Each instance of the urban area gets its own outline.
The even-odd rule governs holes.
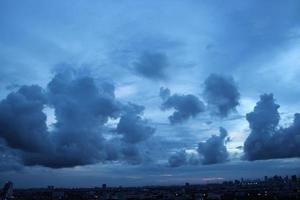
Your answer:
[[[133,187],[108,187],[105,183],[101,187],[87,188],[57,188],[53,186],[49,186],[46,188],[34,188],[28,189],[14,188],[14,184],[9,181],[5,183],[1,191],[1,200],[150,200],[154,199],[171,200],[289,200],[300,199],[300,175],[284,176],[284,177],[276,175],[272,177],[265,177],[261,179],[257,179],[253,180],[245,179],[230,181],[225,181],[221,183],[212,183],[197,185],[186,183],[182,185],[172,186],[155,186]]]

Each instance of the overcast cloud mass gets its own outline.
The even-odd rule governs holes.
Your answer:
[[[39,187],[54,185],[65,187],[98,186],[103,183],[116,186],[127,185],[202,183],[208,178],[213,180],[255,177],[278,174],[287,175],[300,173],[300,87],[299,83],[300,69],[300,2],[296,0],[277,1],[265,0],[228,1],[214,0],[137,1],[133,0],[117,1],[69,1],[45,1],[31,0],[18,2],[2,0],[0,7],[0,184],[11,179],[17,187]]]

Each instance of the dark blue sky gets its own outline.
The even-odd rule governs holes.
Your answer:
[[[200,183],[208,181],[279,174],[287,175],[300,173],[300,105],[300,87],[298,78],[300,74],[300,3],[296,0],[274,1],[269,0],[239,1],[204,0],[144,1],[95,1],[44,1],[32,0],[19,2],[4,0],[0,2],[0,158],[0,184],[10,179],[19,187],[34,187],[50,185],[65,186],[98,186],[103,183],[114,185],[181,184],[185,182]]]

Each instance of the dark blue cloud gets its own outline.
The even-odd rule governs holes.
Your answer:
[[[138,145],[146,141],[155,133],[156,129],[148,124],[147,120],[142,118],[143,112],[145,108],[142,106],[131,103],[127,103],[129,104],[123,105],[123,110],[116,128],[117,133],[122,136],[119,140],[115,140],[113,145],[115,149],[117,149],[119,160],[122,160],[128,163],[136,165],[147,161],[149,157],[145,153],[145,148]]]
[[[147,78],[157,80],[166,78],[166,68],[168,67],[168,63],[167,56],[164,54],[160,53],[156,53],[144,52],[140,57],[138,61],[134,64],[134,68],[137,73]]]
[[[220,131],[220,135],[213,135],[205,141],[198,144],[197,153],[187,153],[186,151],[182,150],[172,154],[169,158],[168,162],[170,167],[179,167],[185,165],[196,165],[201,164],[206,165],[222,163],[229,161],[229,153],[227,150],[226,143],[229,142],[229,138],[226,129],[225,129],[221,127],[219,131]]]
[[[169,165],[172,167],[177,167],[187,164],[187,156],[185,151],[181,151],[177,152],[171,155],[168,161]]]
[[[121,150],[122,155],[123,159],[124,160],[129,163],[134,165],[139,164],[144,160],[143,156],[139,150],[137,146],[133,145],[123,145],[122,149]]]
[[[50,83],[48,85],[47,96],[49,100],[48,105],[54,108],[55,116],[57,121],[54,125],[54,129],[51,134],[52,136],[52,140],[55,144],[55,151],[50,154],[54,156],[53,157],[50,163],[46,160],[41,159],[37,156],[37,163],[35,161],[32,156],[26,158],[26,164],[35,164],[39,164],[54,167],[80,165],[94,163],[105,159],[104,139],[101,133],[102,126],[106,123],[109,118],[117,118],[120,111],[119,103],[115,99],[112,92],[113,86],[108,87],[107,84],[98,88],[93,78],[85,76],[81,76],[71,71],[67,70],[61,73],[57,73]]]
[[[144,107],[133,104],[123,105],[115,99],[114,92],[114,86],[107,83],[103,83],[98,86],[93,78],[79,74],[71,70],[66,70],[56,74],[45,91],[40,86],[23,86],[16,92],[12,92],[5,99],[0,102],[0,136],[10,148],[17,149],[22,162],[26,165],[41,165],[56,168],[90,164],[112,160],[120,158],[119,154],[125,155],[125,153],[131,156],[123,157],[123,159],[129,158],[132,159],[133,155],[113,146],[109,146],[109,141],[102,135],[108,128],[105,124],[111,119],[121,118],[116,128],[118,132],[123,135],[125,149],[135,149],[132,153],[140,150],[136,148],[131,147],[126,147],[127,142],[135,144],[147,139],[154,133],[155,129],[148,125],[146,120],[142,119],[141,115]],[[50,131],[46,124],[46,116],[43,111],[45,105],[54,109],[56,120]]]
[[[170,89],[161,87],[160,89],[159,96],[163,99],[161,100],[165,100],[164,101],[170,97],[171,93]]]
[[[229,113],[236,110],[236,106],[240,105],[239,104],[239,101],[240,95],[236,85],[233,79],[234,78],[219,75],[215,74],[212,74],[205,80],[204,85],[204,90],[203,94],[206,101],[209,107],[215,115],[216,114],[220,116],[220,117],[224,117],[228,116]]]
[[[17,149],[21,149],[28,152],[35,152],[44,150],[45,146],[50,145],[47,138],[49,137],[47,130],[46,121],[46,116],[43,112],[43,109],[46,102],[45,94],[41,87],[34,85],[32,86],[25,86],[21,87],[18,91],[10,93],[6,98],[0,102],[0,137],[4,139],[8,146]]]
[[[228,161],[229,155],[229,154],[225,145],[225,144],[227,140],[227,134],[228,136],[226,129],[225,129],[221,127],[219,136],[215,135],[213,135],[208,139],[204,142],[200,142],[198,146],[198,151],[199,153],[202,157],[202,163],[205,164],[211,164],[222,163]]]
[[[16,151],[14,151],[10,148],[5,145],[1,138],[0,139],[0,172],[4,172],[17,170],[21,170],[23,167],[22,163],[21,165],[20,163],[20,159]]]
[[[187,153],[186,151],[182,150],[174,153],[169,157],[168,162],[169,166],[175,168],[173,167],[178,167],[186,165],[197,165],[201,163],[201,161],[199,155],[196,153]]]
[[[199,113],[204,112],[205,108],[203,102],[193,95],[184,95],[174,94],[170,96],[170,92],[169,89],[161,88],[160,91],[160,95],[161,97],[164,101],[161,106],[161,110],[166,110],[174,108],[176,110],[175,111],[169,118],[170,123],[173,124],[181,123],[187,120],[192,117],[196,117]]]
[[[130,108],[131,107],[133,107],[133,109],[128,111],[120,117],[120,120],[117,126],[117,132],[122,135],[125,142],[134,144],[145,140],[152,136],[155,131],[155,129],[147,124],[147,121],[142,119],[140,115],[141,115],[144,109],[144,107],[131,104]]]
[[[247,114],[246,119],[248,120],[251,131],[244,144],[245,158],[249,160],[261,160],[268,159],[281,158],[300,157],[300,153],[299,149],[300,145],[300,114],[295,114],[293,123],[289,127],[283,128],[279,127],[280,115],[278,111],[279,105],[275,103],[275,100],[272,94],[264,94],[260,96],[260,101],[258,101],[253,111]]]

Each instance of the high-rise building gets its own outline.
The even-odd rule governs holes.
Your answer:
[[[102,198],[100,199],[105,200],[108,198],[107,189],[107,185],[106,184],[102,184]]]
[[[297,176],[296,175],[293,175],[291,176],[292,182],[297,182]]]
[[[12,198],[13,192],[13,183],[9,181],[6,183],[5,184],[3,188],[3,193],[1,199],[2,200],[8,200],[11,196]]]

